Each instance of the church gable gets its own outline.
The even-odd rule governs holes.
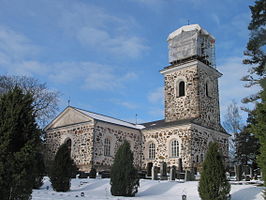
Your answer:
[[[70,125],[79,123],[84,122],[92,121],[93,119],[80,112],[75,109],[71,107],[67,107],[64,111],[57,116],[49,125],[45,128],[46,130],[60,127]]]

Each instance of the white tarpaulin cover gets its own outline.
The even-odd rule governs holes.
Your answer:
[[[192,24],[194,25],[187,25],[182,27],[171,33],[168,37],[167,42],[168,40],[169,56],[169,62],[171,63],[175,61],[184,59],[190,57],[194,56],[198,56],[203,58],[207,60],[210,64],[211,66],[214,62],[214,48],[215,38],[205,30],[202,28],[197,24]]]

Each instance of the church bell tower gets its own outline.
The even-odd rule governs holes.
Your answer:
[[[221,129],[220,120],[219,98],[218,83],[218,78],[222,75],[215,67],[215,38],[209,33],[197,24],[193,24],[182,27],[173,32],[168,36],[169,60],[170,65],[164,68],[161,72],[164,76],[165,111],[165,122],[172,122],[181,120],[186,121],[192,121],[208,128]]]

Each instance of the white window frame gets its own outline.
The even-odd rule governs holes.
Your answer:
[[[104,141],[104,156],[111,156],[111,151],[110,153],[111,149],[111,142],[109,138],[105,138]]]
[[[156,149],[155,143],[151,142],[150,144],[149,142],[148,151],[148,158],[151,159],[155,159],[155,154],[156,152],[155,147]]]
[[[179,143],[177,139],[173,139],[172,141],[171,139],[170,145],[170,149],[171,155],[170,153],[171,157],[175,158],[179,157],[179,152],[180,154],[179,149]]]

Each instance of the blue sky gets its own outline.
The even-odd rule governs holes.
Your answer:
[[[216,62],[218,70],[224,74],[219,83],[220,95],[221,115],[223,116],[227,106],[233,100],[240,104],[242,98],[255,92],[256,88],[248,89],[244,88],[240,78],[247,73],[248,67],[241,64],[249,33],[247,27],[250,20],[250,12],[248,6],[254,3],[250,0],[130,0],[0,0],[0,74],[33,76],[41,82],[46,82],[49,89],[61,91],[60,111],[66,108],[69,97],[73,106],[135,122],[135,116],[137,112],[139,123],[163,118],[163,77],[158,71],[168,65],[168,52],[166,39],[169,33],[186,24],[199,24],[216,38]]]

